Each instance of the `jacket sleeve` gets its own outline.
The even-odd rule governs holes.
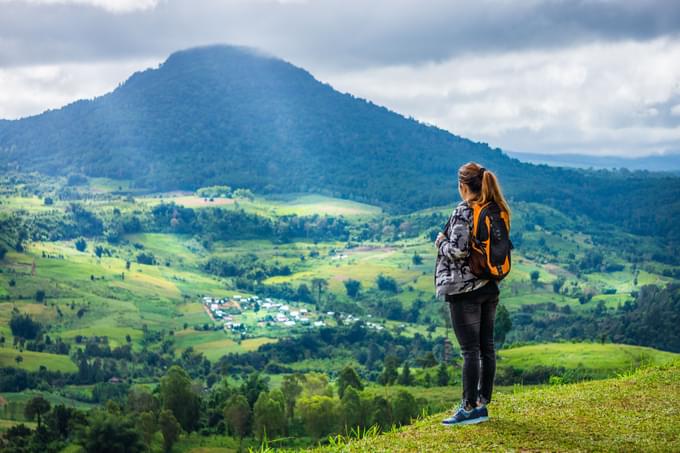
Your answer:
[[[459,206],[454,212],[448,233],[448,238],[442,240],[439,244],[439,253],[451,260],[460,260],[469,256],[469,244],[471,225],[469,221],[462,212],[463,207]]]

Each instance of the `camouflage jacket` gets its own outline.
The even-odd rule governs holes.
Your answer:
[[[435,282],[436,296],[443,300],[447,294],[458,294],[468,292],[479,288],[486,284],[489,280],[479,278],[472,274],[469,264],[469,243],[472,232],[473,216],[473,211],[466,201],[461,201],[452,213],[448,223],[448,231],[444,232],[446,238],[435,243],[438,250],[435,266]]]

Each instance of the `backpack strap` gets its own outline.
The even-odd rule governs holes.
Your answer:
[[[481,224],[480,219],[482,219],[486,216],[486,212],[491,202],[489,202],[481,206],[475,205],[475,208],[473,208],[473,226],[472,230],[475,240],[478,240],[480,233],[480,226]]]

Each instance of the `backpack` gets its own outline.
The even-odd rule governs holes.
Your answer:
[[[471,271],[476,277],[501,281],[511,270],[511,251],[514,247],[509,237],[510,225],[508,213],[500,209],[497,203],[490,202],[480,206],[476,203],[473,207],[473,224],[470,245],[470,256],[469,260]]]

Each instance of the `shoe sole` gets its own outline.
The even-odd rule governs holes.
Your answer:
[[[445,426],[449,426],[466,425],[476,424],[488,421],[489,417],[487,416],[485,417],[480,417],[455,423],[448,423],[442,422],[441,424]]]

